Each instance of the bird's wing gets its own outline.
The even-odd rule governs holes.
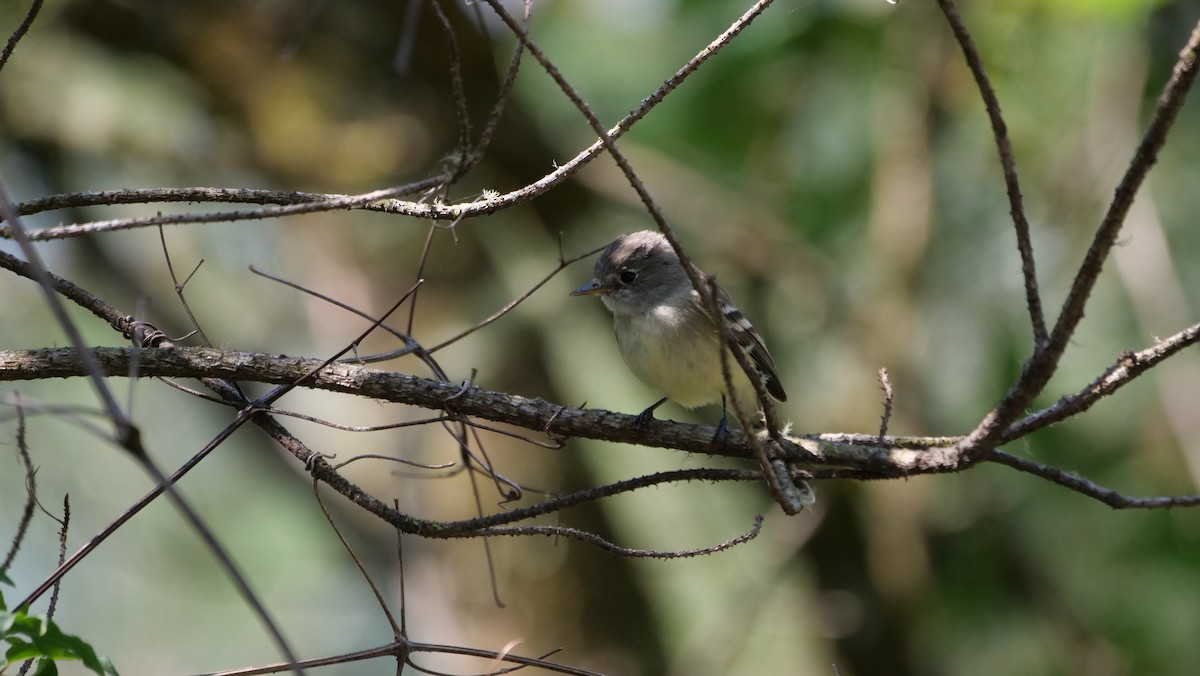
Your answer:
[[[718,301],[722,312],[732,331],[736,341],[749,356],[762,373],[766,390],[772,397],[781,402],[786,401],[786,395],[779,378],[775,364],[761,337],[750,322],[733,302],[730,294],[722,287],[718,285]],[[693,293],[693,299],[708,316],[708,311],[705,303],[698,293]]]

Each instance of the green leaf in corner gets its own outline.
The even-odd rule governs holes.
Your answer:
[[[78,637],[64,633],[54,622],[42,616],[29,616],[21,611],[8,616],[0,613],[0,640],[8,644],[5,654],[6,661],[10,663],[27,659],[39,658],[37,673],[57,674],[56,660],[78,660],[92,672],[101,676],[119,676],[110,661],[98,657],[90,644]]]

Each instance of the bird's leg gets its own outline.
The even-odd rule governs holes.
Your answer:
[[[640,428],[646,426],[653,418],[654,411],[668,400],[668,397],[663,397],[640,413],[636,418],[634,424],[635,427]]]
[[[716,430],[712,439],[712,443],[718,445],[724,445],[729,435],[729,430],[725,395],[722,395],[722,417],[717,426]]]

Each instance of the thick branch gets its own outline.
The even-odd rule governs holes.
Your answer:
[[[634,426],[635,416],[598,409],[586,410],[554,404],[543,400],[470,387],[338,362],[315,373],[299,386],[354,395],[437,410],[447,410],[565,438],[586,438],[724,456],[754,458],[747,439],[743,432],[732,429],[723,444],[712,443],[714,427],[655,420],[642,427]],[[194,377],[282,384],[295,383],[323,361],[257,353],[229,352],[207,348],[140,349],[137,354],[140,377]],[[953,470],[956,464],[943,448],[906,448],[890,439],[871,436],[859,444],[839,439],[784,437],[779,447],[790,462],[842,466],[895,476]],[[68,348],[23,351],[0,351],[0,381],[30,380],[83,375],[76,350]],[[127,378],[135,350],[131,348],[95,348],[94,355],[105,375]]]
[[[444,382],[346,364],[333,364],[312,375],[299,386],[358,395],[439,410],[447,410],[549,433],[557,438],[578,437],[734,457],[754,458],[749,442],[741,431],[732,430],[723,445],[712,444],[713,427],[654,420],[642,427],[633,424],[637,417],[603,410],[584,410],[480,388],[463,388]],[[872,434],[824,434],[805,437],[786,436],[772,440],[787,462],[835,468],[812,470],[811,475],[854,479],[879,479],[962,471],[958,437],[882,437]],[[252,381],[285,384],[295,382],[323,361],[252,353],[224,352],[208,348],[141,349],[139,377],[165,376]],[[1154,508],[1198,505],[1197,496],[1135,498],[1100,486],[1062,470],[1046,467],[994,450],[984,460],[1026,471],[1119,508]],[[10,381],[83,376],[76,350],[64,348],[28,351],[0,351],[0,381]],[[1089,398],[1086,406],[1069,397],[1071,411],[1080,412],[1100,397],[1111,392],[1196,339],[1197,326],[1140,353],[1124,355],[1119,366],[1079,395]],[[345,480],[319,457],[312,461],[313,474],[372,513],[398,518],[389,508]],[[134,352],[133,348],[97,348],[93,353],[102,371],[111,376],[126,377]],[[449,536],[453,525],[410,519],[407,532],[437,537]],[[1019,426],[1025,434],[1042,427],[1053,414],[1045,412],[1033,415]],[[1017,438],[1011,431],[1004,441]],[[1047,411],[1057,411],[1063,402]]]

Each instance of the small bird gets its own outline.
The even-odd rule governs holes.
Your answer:
[[[595,266],[593,280],[570,293],[574,296],[597,295],[613,315],[615,334],[624,362],[644,383],[666,395],[637,416],[639,425],[652,419],[654,410],[670,399],[689,409],[721,401],[723,413],[714,441],[728,432],[726,405],[727,388],[720,353],[723,342],[719,328],[689,278],[677,254],[663,235],[654,231],[641,231],[617,237],[602,253]],[[718,302],[738,344],[749,357],[770,396],[781,402],[787,400],[774,363],[760,335],[733,303],[729,293],[718,287]],[[730,356],[730,373],[740,401],[757,401],[752,384],[737,363]]]

